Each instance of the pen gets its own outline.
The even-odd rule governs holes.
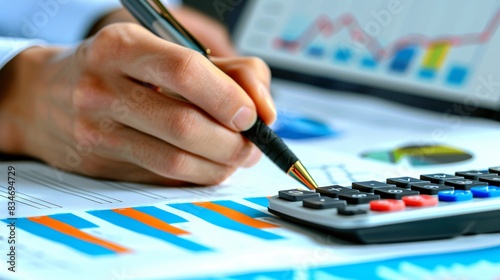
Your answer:
[[[210,50],[206,48],[179,23],[159,0],[121,0],[124,7],[144,26],[159,37],[170,41],[199,52],[209,59]],[[308,188],[313,190],[318,187],[316,183],[302,164],[298,158],[287,146],[280,137],[258,117],[256,123],[248,130],[241,132],[244,136],[252,142],[272,161],[281,169],[290,176]]]

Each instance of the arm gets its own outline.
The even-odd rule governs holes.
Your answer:
[[[0,73],[0,78],[5,81],[0,102],[0,151],[29,155],[39,158],[59,168],[93,176],[114,179],[174,185],[189,182],[200,184],[214,184],[224,179],[239,166],[250,166],[258,160],[260,152],[239,133],[252,125],[258,112],[267,123],[276,118],[268,90],[270,77],[269,70],[263,62],[254,58],[226,58],[214,59],[217,68],[199,54],[160,39],[136,24],[115,24],[106,27],[75,48],[35,47],[27,49],[13,59]],[[171,93],[179,94],[192,103],[187,103],[171,97]]]

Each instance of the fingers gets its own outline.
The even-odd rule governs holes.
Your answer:
[[[181,149],[218,163],[235,165],[241,163],[248,155],[253,145],[239,133],[222,126],[198,108],[192,104],[171,98],[149,89],[144,88],[130,81],[122,81],[115,90],[122,93],[121,102],[128,110],[127,118],[123,118],[120,114],[111,116],[116,121],[149,135],[153,136]],[[131,93],[143,89],[143,96],[139,99]]]
[[[129,163],[147,171],[139,177],[139,173],[135,175],[134,181],[156,178],[147,172],[154,173],[161,177],[180,182],[188,182],[206,185],[218,184],[228,177],[239,165],[227,165],[214,162],[188,152],[156,138],[127,127],[121,127],[112,133],[103,136],[99,144],[92,146],[92,151],[94,155],[117,162],[122,162]],[[83,170],[94,175],[96,174],[102,176],[99,164],[96,167],[90,168],[83,166]],[[79,141],[82,142],[89,136],[84,134],[91,133],[89,129],[81,129],[81,133]]]
[[[247,92],[254,102],[256,106],[258,114],[268,125],[272,123],[276,120],[277,112],[269,90],[271,74],[268,66],[261,60],[257,58],[213,58],[212,61],[223,71],[235,81]]]
[[[95,71],[110,73],[121,73],[135,79],[165,88],[177,93],[205,111],[227,127],[235,131],[241,131],[250,128],[256,120],[257,114],[254,102],[238,84],[199,53],[168,42],[155,36],[140,26],[133,24],[110,25],[103,29],[87,44],[83,54],[84,63]]]

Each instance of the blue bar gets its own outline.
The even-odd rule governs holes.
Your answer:
[[[436,71],[432,69],[428,69],[424,68],[419,71],[419,77],[420,77],[424,79],[431,79],[435,77],[436,73]]]
[[[134,207],[134,209],[152,216],[170,224],[177,223],[188,222],[187,220],[179,216],[169,212],[163,210],[153,206],[145,206],[141,207]]]
[[[213,203],[229,208],[230,208],[244,214],[253,218],[271,217],[272,216],[268,214],[238,203],[237,203],[233,201],[226,200],[224,201],[214,201]],[[267,197],[266,200],[267,202]]]
[[[190,203],[182,203],[178,204],[170,204],[169,206],[174,208],[194,215],[212,224],[223,228],[242,233],[247,234],[259,238],[269,240],[284,239],[281,236],[256,228],[243,224],[228,218],[225,216],[216,212],[194,204]]]
[[[415,46],[407,46],[397,51],[397,52],[394,56],[390,64],[389,69],[394,72],[402,73],[407,71],[407,70],[410,65],[411,61],[416,53],[416,49]]]
[[[378,64],[376,60],[371,57],[366,57],[361,60],[361,65],[366,68],[375,68],[377,65]]]
[[[245,200],[249,201],[256,204],[267,208],[269,203],[269,199],[266,197],[255,197],[253,198],[245,198]]]
[[[464,67],[460,66],[455,66],[453,67],[452,67],[447,77],[447,80],[450,84],[457,85],[463,84],[464,80],[465,81],[468,71],[468,69]]]
[[[307,53],[312,56],[316,57],[320,57],[324,55],[324,48],[317,46],[312,46],[308,48]]]
[[[352,54],[351,50],[350,50],[346,48],[339,48],[335,53],[334,58],[338,61],[343,62],[347,62],[352,58]]]
[[[113,224],[131,231],[152,237],[156,238],[169,243],[183,248],[190,251],[211,251],[211,249],[202,245],[196,243],[179,237],[175,235],[155,228],[140,222],[136,220],[126,216],[119,214],[111,210],[99,210],[95,211],[89,211],[88,213]],[[139,210],[137,207],[133,209]],[[161,209],[157,209],[161,211]]]
[[[50,217],[64,223],[72,226],[79,229],[81,229],[94,228],[99,227],[93,223],[73,214],[68,213],[66,214],[59,214],[51,215]]]
[[[16,224],[17,227],[42,238],[44,238],[56,243],[58,243],[70,247],[82,253],[94,256],[109,255],[115,255],[115,252],[99,245],[89,242],[70,236],[38,223],[32,221],[25,218],[18,218]],[[77,221],[75,225],[69,224],[78,228],[85,225],[77,219],[82,219],[72,214],[66,214],[67,216],[62,219]],[[7,220],[1,220],[7,223]]]

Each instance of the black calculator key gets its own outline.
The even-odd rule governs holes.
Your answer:
[[[400,200],[402,197],[407,196],[413,195],[417,195],[421,194],[418,191],[401,188],[395,187],[397,188],[381,188],[375,189],[374,193],[380,195],[381,198],[386,199],[395,199]]]
[[[414,183],[412,184],[411,185],[411,189],[420,192],[421,194],[434,195],[438,194],[441,191],[453,191],[455,187],[447,186],[442,184],[430,183]]]
[[[387,184],[393,184],[400,188],[410,188],[410,184],[412,183],[423,182],[428,182],[430,181],[426,181],[415,178],[409,177],[399,177],[397,178],[389,178],[386,180]]]
[[[369,193],[363,193],[359,192],[361,193],[351,193],[341,194],[339,195],[339,199],[343,199],[344,200],[349,204],[364,204],[368,203],[373,200],[379,200],[381,196]]]
[[[483,176],[479,177],[479,181],[487,182],[489,185],[496,186],[500,186],[500,175],[495,176],[491,176],[487,175],[489,176]]]
[[[469,170],[471,171],[461,171],[455,172],[456,177],[457,176],[461,176],[467,179],[477,180],[479,176],[481,176],[487,174],[492,174],[487,171]]]
[[[500,174],[500,166],[495,166],[497,167],[491,167],[487,170],[491,173],[493,173]]]
[[[420,179],[429,181],[433,183],[442,184],[443,184],[445,180],[452,179],[463,179],[463,177],[459,176],[452,175],[448,174],[441,173],[438,173],[434,174],[425,174],[420,176]]]
[[[366,214],[368,213],[368,211],[367,209],[363,209],[346,207],[344,208],[338,208],[337,213],[340,215],[346,216],[350,216]]]
[[[311,191],[296,189],[292,189],[288,190],[283,190],[279,191],[279,197],[286,200],[293,201],[301,201],[307,198],[318,197],[319,197],[319,194],[315,192]]]
[[[315,190],[322,195],[334,198],[338,198],[339,194],[348,193],[359,193],[359,191],[347,187],[343,187],[338,185],[335,185],[331,186],[323,187],[319,187]]]
[[[335,199],[328,197],[315,197],[311,198],[307,198],[303,200],[303,206],[307,208],[319,209],[342,208],[346,206],[346,201],[342,200]]]
[[[387,184],[382,182],[376,181],[364,181],[362,182],[353,182],[352,184],[352,188],[355,189],[356,189],[362,192],[373,193],[376,188],[389,187],[395,187],[395,185]]]
[[[448,185],[453,187],[458,190],[469,190],[473,187],[487,186],[489,184],[488,183],[475,180],[467,179],[450,179],[445,181],[445,185]]]

